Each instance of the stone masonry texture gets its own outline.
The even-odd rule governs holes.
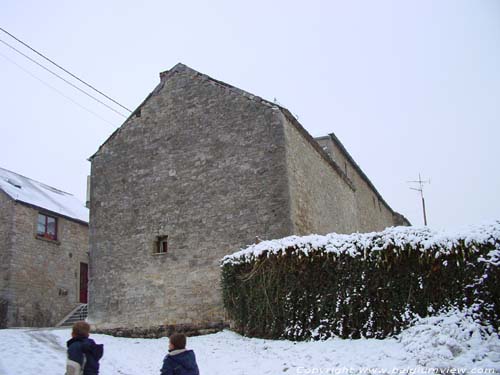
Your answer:
[[[100,148],[92,158],[90,190],[90,284],[89,320],[103,331],[128,332],[133,335],[142,330],[150,336],[152,330],[165,331],[177,326],[187,331],[222,326],[225,322],[220,287],[220,258],[254,242],[256,238],[271,239],[294,234],[365,231],[395,225],[391,208],[373,205],[371,192],[354,176],[345,176],[341,170],[285,109],[179,64],[161,75],[161,82],[124,124]],[[157,253],[159,238],[168,239],[168,252]]]
[[[74,221],[58,216],[58,241],[40,239],[36,237],[38,212],[56,216],[52,213],[17,202],[0,191],[0,255],[0,327],[43,327],[54,326],[79,304],[79,276],[80,263],[88,263],[88,224]]]

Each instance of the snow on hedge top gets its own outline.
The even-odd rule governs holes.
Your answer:
[[[462,241],[466,246],[484,244],[489,243],[495,245],[495,249],[490,251],[487,258],[480,258],[481,261],[487,261],[500,267],[500,221],[494,221],[485,224],[470,226],[458,231],[436,231],[426,227],[409,227],[405,226],[388,228],[381,232],[345,234],[330,233],[325,235],[291,236],[280,239],[263,241],[226,256],[222,260],[222,265],[229,264],[237,264],[249,262],[262,255],[272,253],[276,254],[287,249],[293,249],[297,252],[306,255],[311,251],[317,250],[341,254],[348,254],[353,257],[362,256],[366,250],[376,251],[385,249],[391,246],[400,247],[409,246],[413,249],[420,249],[425,250],[433,248],[438,249],[441,254],[446,254]]]
[[[14,200],[26,203],[71,218],[86,222],[89,222],[89,210],[76,198],[72,195],[39,182],[7,170],[0,167],[0,189],[2,190]]]

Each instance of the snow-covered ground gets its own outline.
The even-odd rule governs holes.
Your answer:
[[[202,374],[329,374],[367,373],[369,369],[376,373],[428,373],[433,368],[455,368],[458,373],[465,371],[469,373],[500,373],[500,339],[495,335],[489,335],[477,324],[463,314],[456,311],[436,317],[422,319],[398,337],[381,340],[371,339],[348,340],[332,339],[325,341],[295,343],[290,341],[253,339],[243,337],[230,331],[188,338],[188,347],[195,351]],[[71,334],[69,329],[9,329],[0,331],[0,375],[49,375],[64,374],[65,358],[65,343]],[[167,338],[157,339],[137,339],[117,338],[105,335],[96,334],[90,336],[105,346],[105,354],[101,362],[101,374],[141,375],[158,374],[167,348]]]

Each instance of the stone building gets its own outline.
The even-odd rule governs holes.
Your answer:
[[[0,168],[0,328],[21,326],[40,327],[54,326],[76,307],[87,302],[88,245],[88,210],[72,195],[4,169]]]
[[[130,334],[141,332],[160,334],[172,328],[192,330],[220,327],[225,321],[221,300],[219,262],[223,256],[255,241],[256,236],[262,239],[278,238],[293,234],[368,231],[378,230],[397,224],[410,224],[403,217],[392,210],[334,135],[315,140],[285,108],[202,74],[179,63],[170,70],[160,74],[160,83],[119,129],[115,131],[91,158],[90,207],[90,242],[91,260],[89,318],[99,329],[120,331]]]

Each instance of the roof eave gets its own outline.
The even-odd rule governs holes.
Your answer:
[[[39,211],[51,214],[55,216],[60,217],[86,226],[90,226],[89,225],[88,221],[86,221],[66,215],[60,213],[46,208],[29,203],[21,200],[15,199],[11,197],[14,201],[21,204]]]
[[[367,176],[353,158],[335,134],[332,132],[328,135],[333,142],[337,144],[341,151],[346,157],[351,164],[361,177],[368,185],[373,191],[380,201],[389,209],[392,214],[396,213],[384,199]]]

